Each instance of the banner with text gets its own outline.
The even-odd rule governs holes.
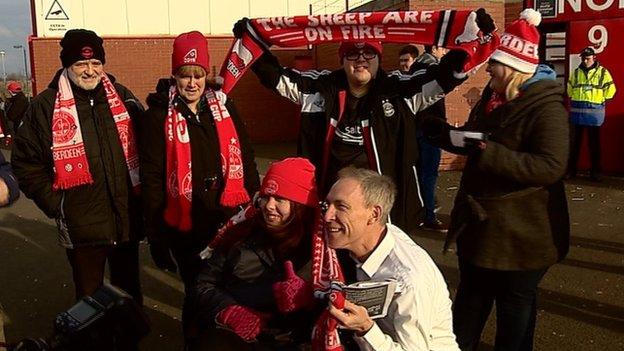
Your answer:
[[[222,67],[220,75],[224,79],[223,92],[228,93],[252,63],[263,53],[264,49],[273,45],[281,47],[298,47],[323,43],[372,41],[421,44],[442,46],[451,49],[463,49],[469,56],[467,70],[484,62],[498,45],[498,36],[494,33],[483,33],[479,26],[477,12],[465,10],[444,10],[442,11],[408,11],[351,13],[251,19],[247,24],[247,30],[242,37],[235,40]]]

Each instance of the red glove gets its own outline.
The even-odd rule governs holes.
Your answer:
[[[278,309],[283,313],[288,313],[296,311],[309,306],[313,303],[314,298],[311,284],[295,274],[293,263],[289,261],[284,262],[285,280],[273,284],[273,291]]]
[[[231,305],[222,310],[216,317],[216,323],[231,330],[246,342],[251,342],[259,335],[266,322],[265,317],[258,312],[246,307],[239,305]]]

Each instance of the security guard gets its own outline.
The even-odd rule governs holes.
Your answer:
[[[584,129],[588,129],[590,160],[591,158],[590,180],[599,181],[600,165],[600,149],[599,130],[604,121],[605,115],[605,102],[614,96],[616,88],[611,75],[596,59],[596,55],[593,47],[587,47],[580,52],[581,63],[570,76],[567,85],[567,92],[571,99],[570,119],[573,126],[572,130],[573,134],[568,176],[571,178],[576,176],[578,158]]]

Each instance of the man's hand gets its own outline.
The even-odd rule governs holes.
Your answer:
[[[330,303],[329,309],[329,313],[339,322],[339,326],[346,329],[355,331],[358,336],[361,336],[368,332],[374,325],[374,321],[369,316],[366,309],[347,300],[346,299],[344,309],[340,310]]]
[[[292,261],[286,261],[284,264],[284,280],[273,284],[272,288],[278,309],[283,313],[290,313],[312,305],[314,300],[312,286],[307,282],[295,273]]]
[[[161,241],[154,241],[149,243],[149,247],[151,256],[156,266],[160,269],[176,273],[177,267],[173,259],[169,246],[165,242]]]
[[[8,204],[10,195],[9,190],[4,179],[0,178],[0,206],[3,206]]]
[[[236,22],[233,28],[233,33],[235,38],[242,38],[242,37],[244,33],[247,29],[247,23],[249,22],[249,18],[245,17]]]
[[[479,8],[476,12],[477,17],[476,18],[476,22],[479,28],[484,35],[489,34],[497,29],[494,21],[491,16],[487,13],[485,9]]]

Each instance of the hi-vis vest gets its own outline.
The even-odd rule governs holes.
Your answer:
[[[571,104],[570,117],[573,124],[593,126],[600,126],[604,122],[605,112],[605,101],[612,98],[616,92],[616,88],[611,75],[607,69],[598,64],[587,72],[578,66],[570,77],[567,84],[567,92],[571,100]]]

